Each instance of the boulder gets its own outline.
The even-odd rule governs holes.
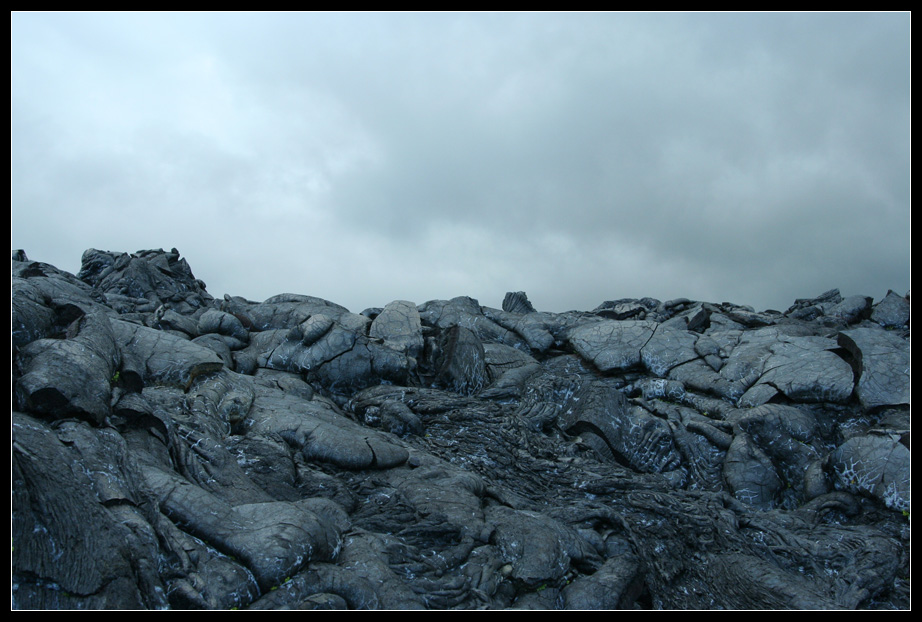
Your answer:
[[[891,332],[868,328],[857,328],[839,333],[838,338],[839,344],[850,352],[854,359],[858,379],[855,391],[864,408],[870,408],[887,405],[910,404],[910,350],[908,341]]]

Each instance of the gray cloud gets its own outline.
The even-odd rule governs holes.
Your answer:
[[[258,299],[288,290],[322,296],[358,311],[398,298],[422,301],[468,294],[496,307],[507,290],[525,289],[539,310],[592,308],[604,299],[647,296],[723,300],[779,309],[833,287],[874,296],[909,289],[910,23],[909,13],[851,14],[48,14],[14,13],[11,17],[11,171],[12,243],[33,257],[75,271],[85,247],[125,250],[177,246],[216,297],[226,292]]]

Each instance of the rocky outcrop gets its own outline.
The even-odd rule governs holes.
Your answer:
[[[522,291],[507,294],[499,310],[467,297],[424,302],[394,301],[359,314],[317,297],[285,293],[259,303],[230,295],[214,300],[175,249],[114,253],[90,249],[76,277],[14,251],[12,258],[12,607],[18,609],[323,609],[908,608],[910,527],[909,298],[890,292],[881,302],[832,290],[780,312],[689,300],[618,299],[586,312],[537,312]]]

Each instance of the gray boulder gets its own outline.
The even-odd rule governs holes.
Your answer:
[[[908,293],[905,298],[897,294],[890,289],[886,296],[880,302],[875,305],[871,314],[870,320],[885,328],[901,328],[906,326],[910,319],[910,306]]]
[[[836,449],[830,456],[830,462],[835,474],[837,487],[853,492],[873,496],[895,510],[910,512],[910,450],[899,442],[899,438],[887,435],[866,435],[850,439]]]
[[[855,391],[864,408],[872,408],[876,406],[910,404],[910,350],[908,341],[891,332],[869,328],[857,328],[839,333],[838,338],[839,344],[850,352],[854,359],[858,380]]]

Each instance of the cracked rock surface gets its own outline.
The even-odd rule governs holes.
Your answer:
[[[281,294],[261,302],[230,296],[214,299],[176,249],[122,253],[89,249],[76,276],[12,252],[11,589],[15,609],[909,609],[910,489],[909,297],[891,292],[881,301],[829,291],[779,312],[676,298],[607,300],[591,311],[554,314],[535,310],[524,292],[509,292],[498,310],[467,297],[423,302],[393,301],[359,314],[308,294]]]

